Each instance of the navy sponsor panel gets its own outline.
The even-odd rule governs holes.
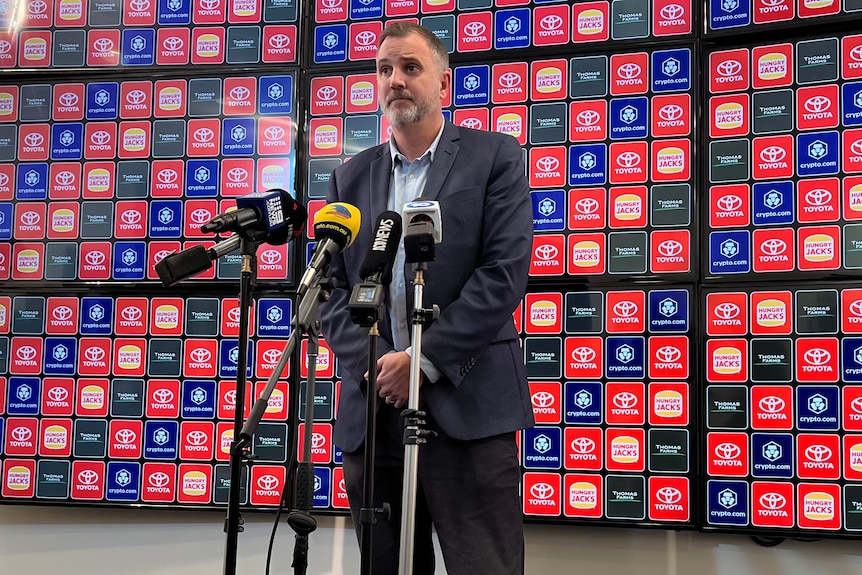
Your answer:
[[[181,414],[183,418],[196,419],[211,419],[215,416],[216,398],[216,382],[209,380],[188,380],[183,382],[182,387],[182,403]]]
[[[524,451],[523,458],[523,466],[528,469],[560,469],[562,465],[562,430],[558,427],[536,427],[524,430],[522,442]]]
[[[648,294],[648,331],[653,332],[688,332],[690,328],[689,291],[685,290],[650,290]]]
[[[565,410],[564,419],[565,424],[593,425],[602,423],[603,413],[603,385],[598,382],[589,382],[567,381],[564,386],[564,406]]]
[[[839,388],[835,386],[797,386],[796,391],[796,427],[800,430],[820,430],[837,431],[840,423],[840,409]]]
[[[613,337],[606,337],[605,370],[606,378],[623,379],[643,379],[645,375],[645,337]]]
[[[752,476],[760,478],[768,477],[779,478],[792,478],[794,474],[794,464],[793,460],[794,450],[793,435],[780,433],[754,433],[751,437],[751,468]]]

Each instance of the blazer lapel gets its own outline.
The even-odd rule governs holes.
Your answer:
[[[378,215],[387,209],[392,164],[388,143],[380,146],[380,151],[377,158],[370,164],[369,185],[368,195],[369,199],[369,211],[365,217],[369,218],[372,223]],[[368,227],[370,237],[372,225]]]
[[[460,148],[459,142],[460,138],[459,127],[446,121],[443,133],[439,142],[431,168],[421,198],[431,200],[437,199],[450,172]]]

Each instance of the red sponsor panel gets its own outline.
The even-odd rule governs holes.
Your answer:
[[[809,18],[834,14],[838,14],[841,10],[841,6],[837,0],[804,0],[799,3],[798,12],[800,18]]]
[[[185,65],[189,63],[192,46],[191,41],[191,30],[188,28],[172,28],[160,28],[157,30],[156,51],[156,61],[158,65]]]
[[[841,290],[841,305],[842,311],[841,315],[842,321],[842,332],[847,333],[862,333],[862,289],[854,288]]]
[[[748,380],[748,352],[747,339],[708,339],[707,344],[707,382],[738,382],[743,383]]]
[[[609,1],[593,1],[591,2],[583,2],[573,5],[572,12],[572,42],[592,42],[608,40],[611,26],[609,11]]]
[[[352,61],[357,61],[373,59],[376,53],[378,39],[383,30],[382,22],[356,22],[349,25],[349,49],[348,58]]]
[[[80,204],[77,202],[50,202],[48,206],[47,219],[47,239],[76,239],[78,236],[80,217]]]
[[[605,420],[608,425],[643,425],[646,418],[645,387],[644,383],[626,382],[610,382],[605,385],[607,399],[605,407]]]
[[[107,416],[109,405],[109,381],[106,379],[80,379],[76,381],[75,402],[75,415],[79,417],[103,417]],[[83,351],[84,345],[82,341],[81,347]]]
[[[105,159],[110,160],[114,158],[116,154],[117,138],[117,122],[89,122],[85,124],[84,154],[84,158],[89,160],[96,159]]]
[[[54,5],[55,17],[54,25],[57,27],[82,27],[86,26],[87,9],[87,4],[86,0],[56,0]]]
[[[18,119],[19,91],[19,86],[5,85],[0,87],[0,120],[4,123],[15,123]],[[66,84],[56,84],[54,90],[61,90]],[[3,42],[3,36],[0,34],[0,42]],[[80,105],[82,100],[75,101]],[[2,61],[2,53],[0,53],[0,61]],[[83,92],[83,86],[79,89]]]
[[[148,0],[124,0],[123,23],[126,26],[155,26],[157,4]]]
[[[793,483],[756,481],[751,483],[751,523],[757,527],[784,528],[793,527],[795,518],[794,507],[794,490]]]
[[[104,498],[105,482],[105,462],[99,461],[90,461],[78,460],[72,462],[71,477],[71,486],[70,495],[73,500],[97,501]]]
[[[116,202],[114,229],[115,237],[119,239],[147,238],[147,226],[148,202],[141,200],[134,200],[132,201],[122,201]]]
[[[42,279],[44,269],[45,245],[42,243],[19,243],[12,245],[12,267],[11,278],[17,280],[37,280]]]
[[[793,0],[753,0],[753,19],[755,24],[759,24],[792,20],[795,14],[795,9]]]
[[[732,94],[728,95],[713,96],[709,99],[710,137],[717,138],[739,136],[746,136],[749,132],[750,99],[748,94]]]
[[[562,419],[562,412],[563,408],[562,397],[561,384],[557,382],[529,382],[531,402],[536,423],[541,424],[559,424]]]
[[[848,435],[843,436],[843,448],[842,452],[843,468],[843,476],[848,480],[858,480],[862,479],[862,435]]]
[[[231,445],[234,437],[233,423],[223,422],[218,422],[216,425],[216,446],[215,459],[218,461],[228,461],[230,458]]]
[[[82,120],[84,116],[85,100],[85,89],[84,84],[72,83],[55,85],[52,100],[53,104],[52,117],[53,121],[78,121]],[[0,89],[0,93],[5,90]]]
[[[833,222],[838,220],[840,214],[839,199],[841,194],[840,189],[840,182],[838,178],[820,178],[818,179],[802,179],[797,182],[797,220],[801,223]]]
[[[7,280],[10,278],[11,274],[12,250],[12,245],[8,244],[0,244],[0,279]]]
[[[684,426],[689,424],[689,385],[685,382],[651,382],[648,386],[648,424],[653,425]]]
[[[379,106],[377,98],[376,78],[376,74],[356,74],[346,76],[345,89],[345,110],[348,114],[357,113],[373,113],[377,111]]]
[[[24,30],[20,32],[17,43],[19,52],[18,57],[18,65],[22,67],[46,67],[51,65],[52,43],[52,36],[50,31],[30,31]]]
[[[683,522],[688,521],[690,517],[690,490],[689,479],[685,477],[669,477],[653,476],[648,478],[649,502],[648,516],[651,520]]]
[[[566,337],[565,342],[565,349],[564,370],[566,378],[579,379],[601,379],[603,370],[603,339],[599,337]]]
[[[153,160],[151,164],[150,196],[157,198],[171,198],[182,197],[184,189],[184,164],[183,160]],[[191,137],[201,137],[200,134],[195,134]],[[190,146],[198,142],[190,142]]]
[[[254,177],[255,171],[253,159],[241,158],[243,159],[224,159],[221,163],[221,178],[220,189],[222,197],[235,197],[248,194],[254,192]]]
[[[261,117],[258,122],[258,144],[257,148],[260,155],[288,155],[291,151],[291,143],[293,135],[293,130],[290,117]]]
[[[840,113],[839,96],[839,88],[836,84],[797,88],[796,97],[796,125],[799,130],[804,130],[833,128],[838,126]]]
[[[835,434],[803,434],[796,435],[796,474],[801,479],[834,480],[840,478],[841,466],[841,448],[839,442],[839,436]]]
[[[309,122],[309,132],[310,136],[309,147],[309,152],[311,156],[332,156],[342,154],[343,119],[339,117],[337,118],[312,118]]]
[[[841,39],[842,53],[841,61],[842,65],[842,79],[855,79],[862,78],[862,35],[850,35],[845,36]]]
[[[315,0],[315,21],[323,23],[330,22],[337,22],[347,20],[347,14],[348,2],[341,0]]]
[[[608,291],[606,295],[606,307],[605,330],[610,333],[642,333],[645,328],[646,307],[644,291]]]
[[[87,66],[118,66],[120,63],[121,45],[120,36],[120,30],[100,29],[90,29],[87,35],[87,49],[86,58]]]
[[[192,20],[194,24],[221,24],[226,21],[227,0],[194,0],[192,4]]]
[[[19,459],[6,459],[3,468],[3,481],[1,493],[3,497],[16,498],[33,498],[35,494],[35,488],[37,483],[36,472],[36,462],[33,460]]]
[[[528,82],[529,74],[527,62],[507,62],[498,64],[492,65],[492,88],[491,99],[494,104],[523,102],[527,99],[528,91]]]
[[[482,12],[464,13],[459,14],[457,20],[457,52],[474,52],[491,50],[493,46],[493,16],[491,12],[487,11]]]
[[[594,100],[574,101],[570,103],[569,108],[570,125],[569,130],[569,139],[574,142],[585,141],[600,141],[607,138],[607,100]]]
[[[603,479],[602,475],[582,474],[567,474],[564,476],[563,511],[567,517],[592,518],[601,518],[603,514]]]
[[[109,199],[113,198],[114,194],[115,170],[116,166],[114,162],[110,161],[92,161],[84,163],[82,186],[82,197],[85,199]]]
[[[12,312],[12,298],[8,296],[0,296],[0,334],[8,334],[11,328]],[[50,333],[46,330],[47,335],[54,335]],[[50,317],[50,311],[47,316]],[[73,333],[77,333],[76,329]],[[520,310],[520,304],[518,309]]]
[[[613,55],[610,60],[611,76],[610,91],[612,95],[641,94],[648,92],[649,85],[648,60],[650,56],[646,53],[628,53]]]
[[[535,101],[556,100],[566,98],[568,89],[567,73],[568,69],[568,61],[564,59],[556,59],[552,60],[542,60],[531,62],[530,66],[531,72],[531,99]]]
[[[285,382],[278,382],[273,390],[271,395],[267,401],[267,406],[262,418],[266,420],[286,421],[288,413],[288,384]],[[259,397],[266,386],[262,381],[255,387],[255,395],[251,399],[252,404]]]
[[[146,384],[146,396],[145,413],[147,418],[179,418],[181,397],[180,392],[180,384],[179,380],[173,379],[149,379]]]
[[[9,417],[6,420],[6,426],[4,446],[4,455],[13,456],[35,456],[37,452],[38,436],[38,420],[35,418]]]
[[[147,322],[149,309],[149,299],[142,297],[138,298],[134,297],[118,297],[116,300],[116,314],[114,324],[116,334],[124,336],[137,335],[148,335],[148,330]]]
[[[239,327],[241,316],[238,298],[223,298],[221,301],[221,328],[220,326],[221,335],[225,337],[237,337],[239,334]],[[250,337],[254,331],[254,311],[253,306],[248,312],[248,327],[247,332]]]
[[[107,450],[109,459],[139,459],[142,455],[144,439],[143,434],[143,422],[139,420],[128,420],[112,419],[109,424],[108,436],[107,440],[108,444]]]
[[[177,503],[202,504],[209,504],[212,498],[213,472],[213,466],[205,464],[193,464],[181,463],[179,467],[177,483]]]
[[[10,163],[0,165],[0,199],[5,201],[13,199],[15,186],[15,165]],[[53,186],[52,184],[53,180],[49,181],[49,198],[54,199],[54,195],[52,194]]]
[[[81,280],[105,280],[110,279],[111,267],[111,246],[110,242],[82,242],[80,246],[79,267],[78,275]]]
[[[692,29],[692,4],[691,0],[654,0],[652,4],[653,8],[653,34],[660,37],[664,36],[683,35],[691,33]]]
[[[18,52],[18,47],[17,34],[5,31],[0,33],[0,68],[12,68],[17,66]],[[9,112],[5,112],[3,116],[12,114]]]
[[[70,457],[72,449],[73,434],[72,429],[72,419],[44,418],[40,420],[39,449],[39,455],[43,457]]]
[[[48,160],[49,156],[50,142],[50,124],[23,124],[19,126],[17,156],[19,160],[26,161],[41,161]]]
[[[567,5],[559,5],[555,6],[538,6],[533,9],[533,46],[539,46],[557,45],[568,44],[570,37],[570,13]]]
[[[567,251],[569,255],[568,268],[568,273],[572,275],[601,274],[605,272],[606,266],[606,252],[605,235],[601,233],[582,233],[569,235]]]
[[[220,64],[224,61],[225,45],[225,28],[221,27],[200,27],[192,29],[190,52],[191,64]]]
[[[46,227],[47,205],[42,202],[15,203],[15,225],[13,231],[13,237],[18,240],[35,240],[44,239],[46,232]]]
[[[707,475],[714,476],[746,477],[748,473],[748,435],[744,433],[711,433],[707,433]]]
[[[674,230],[670,231],[651,231],[650,236],[650,261],[651,271],[658,273],[685,273],[691,271],[691,239],[689,230]]]
[[[648,176],[648,155],[647,142],[643,141],[636,142],[614,143],[609,146],[610,150],[610,156],[609,167],[610,175],[609,179],[611,184],[645,183]]]
[[[229,23],[258,23],[261,18],[262,5],[254,0],[228,0],[228,9],[227,14]]]
[[[568,228],[573,230],[592,229],[603,229],[606,225],[606,215],[607,205],[606,192],[604,188],[579,188],[570,190],[568,196]]]
[[[753,177],[757,180],[792,177],[794,171],[793,136],[789,135],[760,137],[753,139]]]
[[[208,222],[218,214],[218,205],[217,200],[185,200],[185,206],[186,214],[183,233],[184,237],[203,237],[206,235],[200,229],[202,225]]]
[[[839,343],[837,338],[821,337],[823,338],[799,338],[794,341],[795,347],[796,380],[802,383],[825,382],[829,383],[838,381],[839,371]]]
[[[264,26],[263,33],[263,42],[262,61],[265,63],[287,63],[296,61],[297,26],[293,25],[274,25],[270,26]]]
[[[335,115],[339,114],[343,111],[344,103],[344,78],[336,76],[332,76],[312,78],[311,83],[310,100],[310,109],[312,115]]]
[[[786,385],[767,386],[763,385],[756,385],[751,387],[751,428],[757,430],[788,430],[793,428],[793,388]],[[758,358],[752,360],[758,362]]]
[[[454,111],[452,120],[455,125],[478,130],[489,130],[489,110],[486,108],[472,108],[470,109],[458,109]]]
[[[184,341],[184,375],[187,377],[212,378],[216,376],[217,367],[218,342],[214,339],[189,339]]]
[[[338,467],[333,469],[332,482],[332,491],[331,504],[333,508],[349,510],[349,504],[344,477],[343,468]]]
[[[179,458],[182,460],[197,460],[208,461],[214,458],[214,448],[215,426],[213,422],[199,421],[182,421],[180,429],[180,453]]]
[[[327,464],[331,462],[332,458],[332,424],[326,423],[314,423],[312,429],[311,450],[312,462],[316,464]],[[301,423],[298,428],[298,447],[301,453],[303,447],[306,430],[306,423]]]
[[[687,379],[689,375],[689,341],[687,336],[653,336],[648,339],[648,371],[650,379]]]
[[[147,243],[147,279],[160,279],[154,267],[157,263],[172,253],[181,251],[181,243],[178,241],[151,241]]]
[[[281,245],[265,247],[258,255],[258,278],[265,280],[281,280],[286,279],[289,270],[288,253],[288,247],[285,243]]]
[[[0,377],[0,414],[3,414],[5,412],[6,392],[6,388],[7,382],[5,377]]]
[[[529,272],[531,276],[562,276],[565,271],[566,248],[565,241],[566,236],[553,234],[536,234],[533,238],[531,263]]]
[[[419,9],[420,0],[384,0],[385,14],[388,17],[393,17],[408,16],[417,14]]]
[[[788,335],[792,332],[793,318],[792,293],[788,291],[767,291],[763,292],[752,292],[750,299],[750,327],[752,335]]]
[[[220,153],[221,131],[221,122],[217,119],[190,119],[188,122],[188,131],[187,154],[192,157],[212,157],[216,156]]]
[[[230,420],[234,420],[236,405],[236,381],[219,381],[218,386],[217,413],[217,419]],[[246,415],[250,409],[252,394],[247,391],[244,404],[244,415]]]
[[[631,186],[627,187],[611,187],[609,191],[609,228],[642,228],[647,225],[648,203],[648,191],[646,186]]]
[[[43,365],[44,339],[40,337],[17,336],[11,338],[11,342],[9,346],[8,367],[8,373],[12,375],[38,375],[42,373]]]
[[[708,336],[746,335],[748,331],[748,308],[747,303],[748,295],[743,292],[723,292],[719,293],[709,293],[706,297],[706,309],[707,313],[706,330]]]
[[[564,468],[574,470],[592,470],[599,471],[603,469],[603,429],[596,427],[565,427],[564,432]]]
[[[170,463],[162,463],[148,462],[143,464],[142,472],[141,493],[141,500],[144,502],[150,502],[169,503],[174,501],[176,497],[177,473],[177,465]]]
[[[692,121],[691,98],[690,94],[671,94],[673,95],[653,96],[652,100],[651,121],[651,132],[653,136],[659,138],[663,137],[686,136],[690,134]]]
[[[851,130],[844,130],[842,133],[842,168],[845,173],[857,173],[862,172],[862,129],[855,129]]]
[[[280,504],[285,485],[286,467],[279,465],[256,465],[251,468],[249,491],[249,498],[251,505],[270,506],[276,506]]]
[[[523,510],[525,515],[540,516],[559,516],[561,512],[561,476],[557,473],[545,473],[525,472],[523,478]]]
[[[255,376],[259,379],[268,379],[273,373],[277,364],[280,360],[284,350],[285,342],[280,340],[258,340],[255,349],[255,354],[256,358],[255,365]],[[284,372],[280,375],[282,379],[286,379],[289,374],[289,367],[286,367]]]
[[[780,272],[793,271],[795,263],[794,244],[794,230],[790,228],[775,228],[771,229],[754,229],[752,241],[753,245],[753,268],[756,273],[767,272]]]
[[[857,176],[845,177],[842,182],[842,190],[843,218],[847,220],[857,220],[862,219],[862,177]]]
[[[422,0],[421,5],[421,10],[423,14],[446,12],[450,12],[455,11],[456,7],[455,0]]]
[[[558,292],[543,292],[541,293],[526,293],[524,300],[524,307],[526,314],[524,325],[524,334],[558,334],[562,332],[564,315],[562,294]]]
[[[120,123],[118,139],[118,157],[121,159],[139,159],[148,158],[150,153],[151,131],[151,123],[148,121],[125,121]]]
[[[519,301],[518,304],[513,313],[513,317],[516,331],[519,333],[523,333],[523,301]],[[2,327],[2,322],[0,322],[0,327]],[[1,302],[0,306],[2,306]],[[8,331],[8,325],[7,328]]]
[[[264,190],[283,189],[289,186],[290,177],[292,173],[290,158],[282,156],[276,157],[263,157],[257,160],[257,174],[258,186]],[[270,128],[277,125],[277,131],[290,123],[288,118],[273,119],[269,118],[259,120],[259,127],[268,126],[258,132],[260,138],[260,134],[271,134]],[[258,142],[259,148],[259,154],[263,154],[261,146],[265,148],[272,146],[289,146],[289,140],[275,144],[268,141]]]
[[[527,145],[527,127],[529,124],[527,117],[527,106],[494,106],[491,110],[491,121],[490,130],[504,134],[508,134],[517,140],[523,146]]]
[[[841,244],[840,246],[841,230],[840,226],[817,226],[797,229],[798,265],[799,269],[804,271],[815,270],[827,270],[838,269],[840,265]]]
[[[153,84],[149,81],[125,81],[120,84],[119,114],[121,119],[147,119],[152,115],[153,109],[153,103],[152,99],[153,89]]]
[[[605,468],[609,471],[641,471],[645,470],[646,452],[645,430],[641,429],[629,428],[610,428],[605,431]]]
[[[15,15],[18,20],[17,25],[23,28],[47,28],[51,26],[53,22],[53,12],[51,9],[51,4],[42,0],[37,0],[23,3]]]
[[[766,88],[785,87],[793,84],[793,44],[788,43],[784,44],[754,47],[751,51],[751,79],[752,87],[757,90]]]
[[[532,147],[529,151],[529,179],[531,188],[562,187],[566,185],[566,146],[550,146],[548,147]]]
[[[74,390],[75,382],[73,378],[57,377],[47,377],[43,379],[42,394],[40,405],[40,413],[45,416],[71,416],[74,411]]]
[[[797,508],[797,526],[803,529],[813,529],[836,530],[841,529],[841,505],[840,486],[836,484],[808,483],[798,483],[797,488],[796,504]]]
[[[183,320],[184,312],[184,302],[183,298],[153,298],[150,307],[150,315],[149,326],[151,335],[156,336],[175,336],[182,335]]]

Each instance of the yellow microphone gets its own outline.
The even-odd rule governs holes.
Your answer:
[[[352,205],[344,202],[335,202],[326,205],[316,213],[313,226],[315,236],[317,243],[309,264],[297,288],[298,295],[303,296],[308,289],[318,276],[320,272],[328,266],[333,256],[350,246],[358,234],[361,224],[361,215],[359,209]]]

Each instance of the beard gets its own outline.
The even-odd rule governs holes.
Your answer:
[[[403,127],[421,121],[433,111],[436,100],[433,95],[430,96],[424,100],[416,100],[409,91],[404,90],[390,94],[384,106],[384,113],[392,126],[397,127]]]

